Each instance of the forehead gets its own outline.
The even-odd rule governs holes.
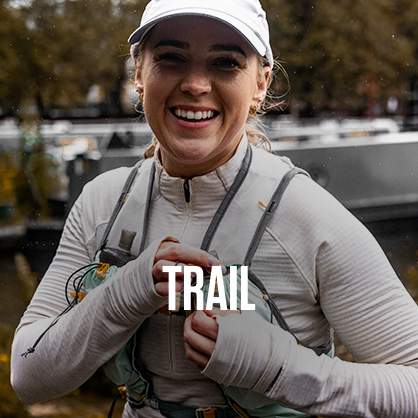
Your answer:
[[[162,40],[174,40],[188,43],[189,44],[198,44],[202,47],[205,45],[211,46],[215,44],[221,44],[236,45],[242,48],[248,56],[252,55],[256,55],[244,38],[234,29],[228,25],[218,20],[209,17],[193,16],[182,16],[168,19],[159,23],[154,27],[149,35],[148,43],[152,47]]]

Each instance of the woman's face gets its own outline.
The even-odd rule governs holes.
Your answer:
[[[148,37],[145,46],[141,69],[137,65],[136,80],[136,87],[144,93],[144,110],[149,124],[160,144],[162,164],[171,176],[191,177],[208,173],[229,160],[234,153],[244,133],[244,127],[250,107],[254,106],[265,97],[267,80],[271,70],[267,67],[261,72],[257,56],[249,46],[237,32],[221,22],[212,19],[200,17],[176,17],[157,24]]]

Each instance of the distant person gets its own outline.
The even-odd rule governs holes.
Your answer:
[[[61,396],[80,386],[102,365],[113,382],[125,386],[128,396],[123,417],[337,417],[416,418],[418,414],[418,310],[371,234],[337,200],[289,162],[261,149],[266,137],[250,124],[264,104],[275,69],[265,14],[257,0],[152,0],[144,12],[140,27],[129,37],[136,69],[135,85],[155,138],[142,163],[134,168],[119,168],[101,175],[85,187],[68,217],[57,253],[17,328],[12,351],[12,384],[21,400],[30,404]],[[207,274],[222,269],[225,279],[232,276],[232,264],[249,266],[250,294],[258,309],[237,311],[167,309],[169,290],[167,266],[180,267],[175,286],[181,300],[185,265],[198,266]],[[360,365],[333,358],[333,329]]]

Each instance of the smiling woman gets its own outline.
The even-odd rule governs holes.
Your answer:
[[[268,79],[271,71],[270,67],[264,67],[263,74],[260,74],[257,56],[245,40],[233,29],[221,22],[203,17],[190,18],[185,16],[168,19],[159,23],[148,33],[143,49],[143,57],[136,66],[136,89],[143,97],[143,104],[147,120],[160,144],[160,155],[163,165],[170,175],[181,177],[191,177],[208,173],[228,161],[235,152],[243,135],[250,108],[256,107],[265,97]]]
[[[317,417],[416,418],[418,409],[418,310],[370,233],[327,192],[289,162],[255,146],[263,137],[249,130],[248,123],[265,98],[274,67],[266,18],[258,0],[151,0],[130,40],[136,68],[135,85],[156,140],[135,168],[122,167],[103,174],[85,186],[67,221],[57,253],[16,330],[12,353],[12,383],[19,397],[29,404],[60,396],[75,389],[101,366],[127,396],[123,418],[154,418]],[[194,279],[213,300],[221,293],[229,303],[227,312],[185,306],[184,283],[189,297],[191,271],[199,272]],[[333,330],[360,364],[333,359]],[[169,309],[169,271],[173,272],[170,280],[176,290],[175,309]],[[255,311],[245,311],[246,297]],[[243,311],[232,310],[239,298]]]

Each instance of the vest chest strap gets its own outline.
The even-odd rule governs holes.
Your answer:
[[[144,398],[140,403],[129,398],[128,401],[133,408],[138,409],[147,406],[160,411],[162,415],[168,418],[241,418],[234,409],[230,407],[225,409],[216,407],[191,407],[176,403],[163,401],[159,399],[154,395],[150,398]],[[252,418],[248,415],[244,415],[243,418]]]

